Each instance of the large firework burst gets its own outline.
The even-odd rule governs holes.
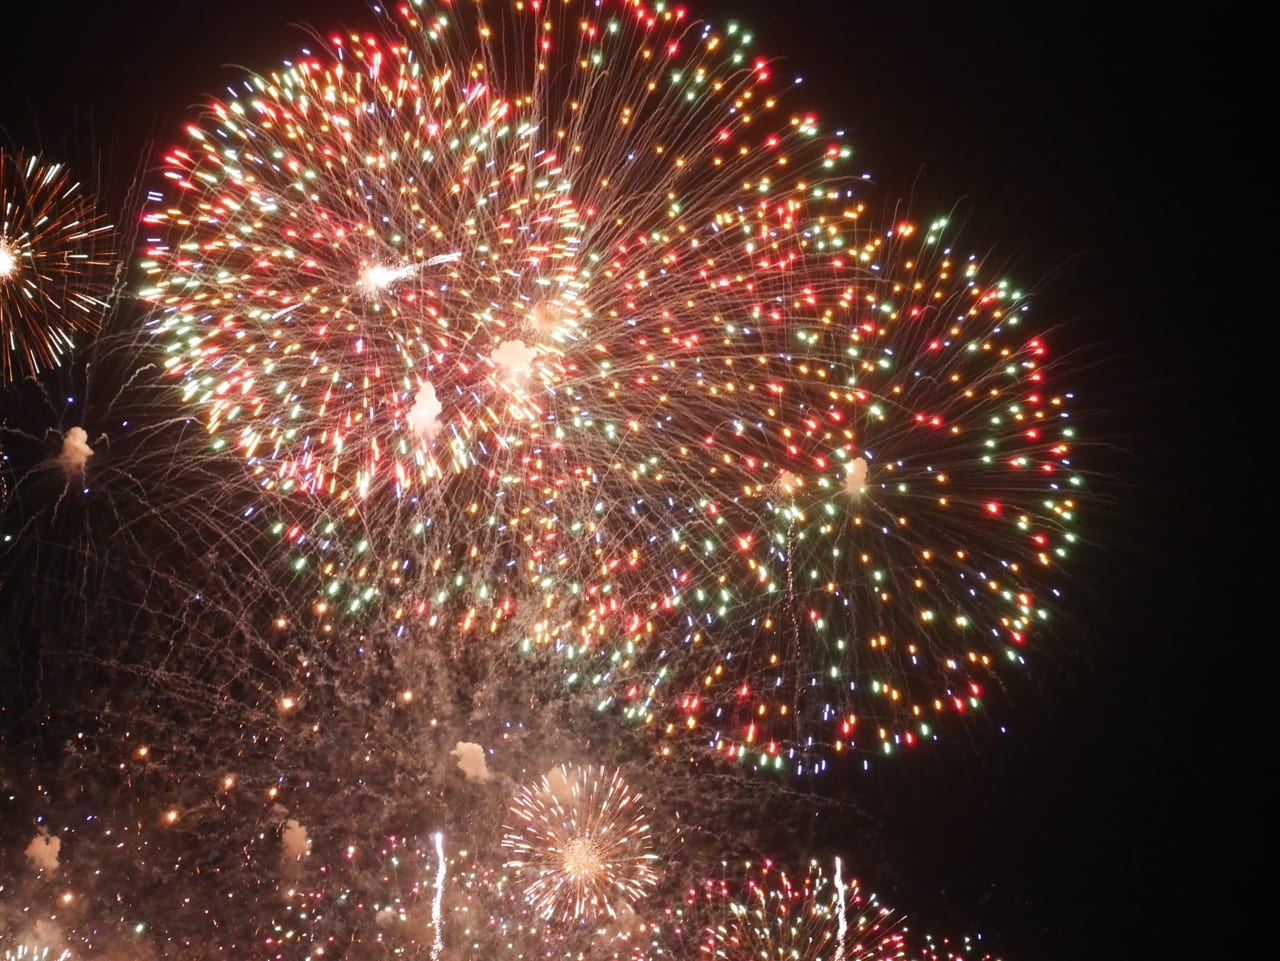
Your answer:
[[[70,353],[75,333],[94,330],[102,319],[117,263],[111,249],[112,227],[94,210],[92,202],[62,164],[46,162],[40,157],[0,152],[0,383],[62,363]]]
[[[945,244],[941,225],[871,230],[847,168],[848,148],[808,113],[785,107],[790,90],[740,30],[695,23],[679,8],[640,3],[480,4],[463,11],[425,1],[402,8],[388,38],[338,37],[277,73],[249,78],[242,99],[217,103],[166,160],[172,188],[146,214],[148,297],[172,372],[218,444],[238,448],[265,489],[308,496],[274,498],[273,530],[300,546],[295,569],[317,571],[315,609],[328,631],[335,615],[381,605],[390,617],[509,634],[512,647],[562,652],[568,680],[657,730],[757,764],[811,771],[847,750],[886,752],[933,736],[939,717],[976,710],[996,668],[1019,660],[1050,615],[1077,508],[1067,393],[1056,385],[1044,337],[1025,328],[1021,294]]]
[[[513,824],[506,832],[502,845],[512,854],[508,865],[523,877],[527,900],[546,918],[599,920],[634,906],[658,880],[650,830],[640,795],[629,787],[618,771],[610,772],[602,768],[560,766],[534,785],[522,788],[512,803]]]

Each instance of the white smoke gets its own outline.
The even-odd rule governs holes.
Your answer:
[[[61,838],[49,836],[47,829],[42,827],[26,847],[25,854],[28,860],[36,870],[52,874],[58,867]]]
[[[844,492],[851,496],[857,496],[864,491],[868,475],[869,466],[866,459],[858,456],[847,467],[844,482]]]
[[[490,356],[490,360],[507,382],[519,382],[530,374],[538,354],[536,348],[527,345],[521,340],[516,339],[502,342],[494,350]]]
[[[80,427],[72,427],[64,434],[63,445],[57,460],[66,474],[71,475],[83,473],[89,457],[93,456],[94,452],[88,444],[86,431]]]
[[[444,426],[439,418],[443,408],[437,397],[434,387],[430,382],[424,382],[415,396],[413,405],[406,416],[410,427],[413,432],[429,440]]]
[[[467,780],[483,782],[489,780],[491,775],[488,770],[483,747],[479,744],[459,741],[450,755],[457,759],[457,766],[463,773]]]
[[[803,485],[803,481],[799,476],[787,470],[783,470],[779,475],[776,482],[778,491],[785,497],[791,497],[795,496]]]
[[[551,770],[546,776],[547,790],[560,802],[566,804],[573,800],[573,783],[569,776],[569,767],[565,765],[559,765]]]
[[[299,860],[309,853],[311,843],[305,827],[298,820],[291,818],[286,821],[282,831],[281,838],[284,856],[288,860]]]

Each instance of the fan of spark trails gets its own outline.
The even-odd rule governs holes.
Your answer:
[[[0,385],[63,363],[73,349],[76,335],[94,331],[105,314],[119,262],[113,252],[113,229],[95,209],[93,200],[62,164],[0,150]]]

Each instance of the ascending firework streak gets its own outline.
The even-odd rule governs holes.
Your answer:
[[[447,866],[443,844],[443,832],[436,832],[433,837],[438,863],[432,907],[432,920],[434,932],[432,951],[432,961],[439,961],[443,950],[442,917],[442,904]]]
[[[848,927],[846,889],[842,873],[842,862],[838,856],[835,860],[835,870],[834,879],[837,892],[837,908],[838,916],[836,961],[846,961],[846,942]]]

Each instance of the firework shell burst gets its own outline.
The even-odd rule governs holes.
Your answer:
[[[1050,616],[1077,509],[1068,393],[1057,386],[1045,337],[1026,330],[1020,292],[948,248],[944,225],[869,227],[847,144],[791,102],[796,84],[754,53],[746,30],[694,22],[681,8],[628,3],[407,5],[388,17],[386,36],[339,36],[272,74],[248,78],[239,99],[216,102],[165,160],[169,189],[154,194],[143,220],[152,324],[174,376],[218,447],[238,450],[268,498],[269,527],[296,548],[295,570],[309,572],[323,629],[376,606],[393,620],[466,633],[507,631],[513,648],[562,656],[567,683],[656,731],[759,766],[812,772],[841,752],[889,752],[933,737],[941,717],[977,710],[997,668],[1019,662]]]
[[[830,877],[814,862],[803,876],[792,877],[768,861],[750,874],[741,899],[730,896],[727,886],[709,883],[705,889],[719,894],[722,919],[708,926],[699,950],[702,957],[726,961],[757,961],[761,959],[788,959],[792,961],[818,961],[829,958],[838,961],[882,961],[905,957],[901,919],[893,910],[881,904],[874,894],[864,894],[857,880],[844,878],[838,873]]]
[[[113,229],[94,209],[93,202],[62,164],[49,162],[36,155],[0,153],[0,384],[61,364],[74,346],[74,334],[94,331],[102,320],[114,281],[117,261],[112,248]]]
[[[830,875],[815,860],[804,871],[792,874],[771,861],[743,867],[745,876],[732,881],[709,879],[696,889],[700,909],[711,917],[702,930],[697,956],[718,961],[890,961],[993,961],[978,937],[941,938],[917,929],[907,916],[884,904],[874,893],[867,892],[857,878],[846,876],[838,858]]]
[[[656,520],[645,541],[630,538],[599,570],[618,572],[588,585],[595,606],[582,621],[579,649],[606,646],[612,656],[599,673],[631,715],[665,730],[700,732],[707,746],[735,758],[801,771],[824,767],[829,753],[857,749],[888,753],[933,737],[940,716],[975,711],[998,667],[1022,662],[1029,641],[1043,631],[1060,588],[1059,566],[1071,549],[1080,478],[1072,469],[1071,395],[1057,387],[1045,337],[1023,330],[1025,302],[1005,283],[984,283],[979,263],[955,257],[942,243],[943,222],[924,230],[900,225],[854,253],[861,270],[825,305],[813,289],[776,302],[778,320],[760,316],[696,351],[684,380],[700,419],[679,412],[654,418],[671,442],[646,462],[663,483],[631,498]]]
[[[506,829],[502,844],[511,856],[507,866],[523,879],[526,899],[543,918],[572,921],[611,918],[634,907],[658,881],[652,838],[641,796],[629,787],[619,772],[591,766],[575,767],[560,766],[534,785],[520,789],[511,805],[512,826]]]

